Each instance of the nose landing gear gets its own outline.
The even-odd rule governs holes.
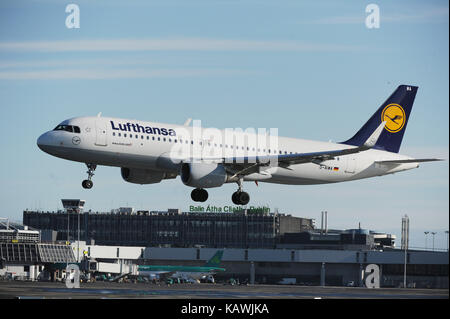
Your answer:
[[[96,165],[94,164],[90,164],[86,163],[86,165],[88,168],[87,175],[88,173],[88,179],[82,181],[82,187],[86,189],[91,189],[93,186],[92,177],[94,174],[95,168],[96,170]]]

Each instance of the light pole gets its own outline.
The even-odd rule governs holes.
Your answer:
[[[431,233],[433,237],[433,243],[432,250],[434,251],[435,248],[434,244],[435,240],[434,242],[436,232],[431,232]]]
[[[429,231],[425,231],[424,233],[425,235],[425,250],[427,250],[427,236],[429,233]]]
[[[447,236],[447,251],[449,251],[449,231],[448,230],[446,231],[445,232]]]
[[[78,218],[78,233],[77,250],[77,263],[80,263],[79,256],[79,252],[80,248],[79,250],[80,238],[80,210],[77,210]]]
[[[403,288],[406,288],[406,284],[407,280],[406,276],[407,266],[407,253],[409,242],[409,217],[405,214],[403,218],[402,219],[402,247],[404,250],[404,275]]]
[[[69,220],[70,222],[69,216],[69,212],[67,209],[67,218],[68,216],[67,223],[67,241],[66,246],[69,245],[70,245],[69,236]],[[66,251],[67,255],[66,262],[66,270],[68,266],[69,252],[68,248]],[[67,279],[67,275],[66,273],[66,277]]]

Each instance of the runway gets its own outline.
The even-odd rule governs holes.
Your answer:
[[[0,286],[0,299],[27,299],[31,298],[42,299],[110,299],[120,298],[133,299],[265,299],[449,299],[449,289],[405,289],[389,288],[371,289],[355,287],[326,287],[267,285],[234,286],[218,284],[179,284],[169,286],[165,285],[145,284],[99,282],[93,283],[82,283],[79,288],[67,288],[64,283],[7,281],[1,281]]]

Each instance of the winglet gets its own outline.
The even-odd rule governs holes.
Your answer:
[[[192,118],[188,118],[183,125],[185,126],[189,126],[192,120]]]
[[[386,124],[386,121],[383,121],[377,128],[369,137],[364,143],[363,146],[365,148],[369,148],[367,149],[373,148],[376,144]]]

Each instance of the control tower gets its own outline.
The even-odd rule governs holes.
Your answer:
[[[79,246],[80,238],[80,216],[83,212],[83,209],[86,201],[85,200],[77,199],[61,199],[63,207],[68,216],[67,221],[67,244],[69,244],[70,240],[69,241],[70,227],[70,218],[69,218],[71,214],[77,214],[78,219],[77,228],[78,229],[77,234],[77,252],[76,256],[77,258],[77,262],[80,262],[80,250]]]

